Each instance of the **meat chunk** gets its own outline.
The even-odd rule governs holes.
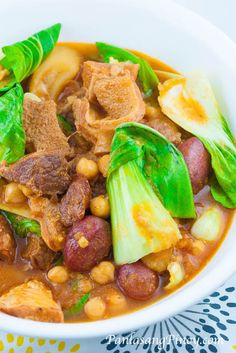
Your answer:
[[[96,101],[96,96],[94,92],[94,86],[97,80],[110,77],[114,77],[121,74],[129,73],[134,82],[137,78],[139,68],[139,64],[134,64],[127,62],[114,62],[109,64],[91,61],[86,61],[83,65],[82,77],[84,86],[88,91],[88,97],[90,101]]]
[[[8,167],[4,161],[0,165],[0,174],[9,181],[13,181],[26,186],[34,192],[34,193],[42,195],[43,194],[52,195],[65,192],[70,183],[70,177],[68,173],[68,164],[64,156],[57,152],[35,152],[24,157],[15,163],[9,166]]]
[[[0,215],[0,260],[1,260],[8,263],[13,263],[13,262],[15,258],[16,248],[16,244],[12,230],[10,226],[4,216]]]
[[[110,147],[114,133],[114,131],[104,131],[98,128],[91,126],[91,120],[94,114],[92,116],[89,102],[86,97],[82,99],[76,99],[73,105],[73,110],[75,122],[76,127],[78,131],[86,140],[95,145],[94,150],[94,154],[99,154],[106,153],[110,151]]]
[[[176,124],[169,119],[169,118],[162,113],[160,107],[156,107],[149,105],[151,104],[146,104],[145,115],[143,122],[145,124],[151,127],[159,132],[163,135],[170,141],[173,143],[177,144],[181,142],[181,134]]]
[[[63,133],[60,127],[57,119],[56,110],[56,105],[53,100],[48,100],[36,101],[29,98],[25,98],[23,108],[23,125],[26,135],[26,144],[29,146],[30,150],[37,151],[47,151],[51,150],[60,151],[66,155],[70,154],[70,148],[67,142],[67,138]]]
[[[107,130],[113,130],[122,123],[130,121],[139,121],[143,118],[145,111],[145,107],[140,90],[134,80],[129,76],[131,75],[127,74],[126,75],[114,77],[104,78],[96,81],[94,88],[94,92],[99,103],[108,114],[108,118],[96,120],[90,124],[93,126],[98,127]]]
[[[73,122],[73,117],[71,120],[72,106],[73,103],[76,98],[82,98],[86,96],[87,92],[86,88],[82,87],[81,85],[78,81],[72,80],[73,81],[69,81],[60,95],[58,99],[57,106],[57,113],[67,117],[69,121]]]
[[[18,286],[12,289],[8,292],[0,297],[0,311],[13,316],[19,317],[36,321],[59,323],[64,321],[63,313],[61,308],[59,304],[54,301],[51,291],[41,282],[37,280],[33,280]]]
[[[95,145],[94,150],[96,154],[106,153],[110,151],[110,146],[116,127],[125,122],[132,121],[139,121],[144,117],[145,107],[141,93],[135,81],[138,73],[139,65],[127,63],[117,63],[107,64],[88,61],[84,63],[82,75],[84,86],[88,91],[87,96],[81,99],[76,99],[73,104],[74,119],[77,130],[89,141]],[[100,106],[100,111],[93,108],[91,103],[95,103]]]
[[[91,181],[90,186],[91,184],[92,197],[95,197],[101,195],[105,195],[107,193],[106,184],[106,177],[105,179],[102,175],[98,175],[98,176],[95,180]]]
[[[52,250],[56,252],[62,250],[64,245],[66,234],[65,229],[61,221],[61,217],[59,209],[59,204],[56,202],[52,202],[46,198],[38,197],[36,198],[31,198],[29,202],[32,214],[32,217],[36,218],[40,222],[41,228],[41,234],[44,241],[48,247]]]
[[[38,269],[44,270],[48,270],[48,269],[52,263],[56,255],[52,250],[48,248],[48,247],[41,237],[38,236],[34,234],[30,234],[27,240],[27,245],[23,252],[22,251],[21,255],[24,259],[29,260],[33,268]]]
[[[83,175],[78,175],[73,181],[68,189],[66,194],[62,198],[60,207],[61,219],[62,223],[67,227],[71,226],[75,221],[83,219],[85,214],[86,209],[88,208],[91,196],[91,191],[89,183],[87,179]]]
[[[189,171],[192,186],[194,194],[197,194],[207,183],[210,172],[211,165],[210,160],[210,156],[208,152],[202,143],[199,139],[195,137],[191,137],[183,142],[183,143],[178,146],[183,155]]]

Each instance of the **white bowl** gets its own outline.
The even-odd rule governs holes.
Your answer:
[[[236,46],[221,32],[199,16],[168,0],[88,0],[84,1],[68,0],[9,0],[1,2],[1,14],[0,29],[2,44],[7,44],[24,37],[58,21],[63,24],[60,40],[71,41],[103,41],[142,51],[162,60],[184,73],[191,69],[200,69],[206,72],[213,84],[223,112],[230,120],[235,133],[236,119],[236,106],[235,102],[236,82]],[[0,329],[25,335],[34,336],[62,338],[83,338],[104,335],[131,330],[162,320],[179,312],[196,302],[222,284],[236,270],[236,222],[234,222],[224,242],[217,253],[204,270],[183,287],[169,296],[146,308],[130,314],[98,322],[71,324],[55,324],[35,322],[16,318],[0,313]]]

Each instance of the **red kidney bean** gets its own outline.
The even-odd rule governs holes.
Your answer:
[[[107,256],[110,250],[111,246],[111,231],[109,223],[102,219],[94,216],[86,216],[83,220],[75,222],[67,236],[67,237],[64,249],[64,260],[66,265],[70,270],[74,271],[78,271],[82,272],[91,270],[94,266],[100,262],[103,258]]]
[[[151,297],[157,288],[159,283],[158,275],[153,271],[140,262],[136,262],[131,264],[123,265],[119,268],[117,276],[117,281],[118,285],[123,292],[128,296],[134,299],[139,300],[145,300]]]
[[[195,137],[191,137],[179,145],[179,149],[183,155],[189,171],[192,186],[194,194],[197,194],[207,183],[210,172],[211,165],[210,160],[210,156],[208,152],[202,143],[199,139]]]

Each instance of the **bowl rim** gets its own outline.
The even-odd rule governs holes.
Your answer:
[[[45,323],[22,319],[0,313],[0,328],[6,332],[10,332],[28,336],[63,339],[78,339],[99,337],[124,332],[132,331],[141,327],[147,326],[157,322],[156,315],[156,310],[153,310],[153,304],[144,308],[134,312],[109,319],[92,322],[72,323],[54,324],[56,323]],[[218,53],[222,48],[221,54],[225,59],[236,76],[236,69],[235,65],[236,57],[236,44],[225,34],[215,26],[199,15],[179,4],[171,0],[137,0],[125,0],[131,2],[136,6],[148,6],[152,7],[153,11],[161,9],[164,12],[168,13],[169,18],[175,22],[175,18],[181,18],[180,25],[178,21],[178,26],[187,30],[212,47],[212,40],[214,40],[215,49]],[[184,310],[194,304],[199,300],[213,291],[232,275],[236,270],[236,258],[234,249],[230,249],[228,253],[227,260],[223,267],[218,268],[217,274],[213,280],[209,282],[210,276],[214,274],[212,269],[195,282],[189,281],[184,288],[184,300],[176,307],[176,298],[170,296],[161,300],[161,310],[158,314],[158,321],[166,319]],[[45,3],[49,0],[40,0]],[[7,6],[10,7],[10,0]],[[231,225],[235,222],[235,217]],[[208,36],[204,35],[208,32]],[[99,0],[94,1],[99,2]]]

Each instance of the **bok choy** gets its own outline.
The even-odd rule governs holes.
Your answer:
[[[41,230],[40,225],[37,221],[20,217],[12,213],[4,211],[2,211],[2,213],[6,218],[14,230],[16,235],[21,238],[25,238],[29,232],[37,235],[40,236],[41,234]]]
[[[163,136],[153,129],[138,123],[126,123],[117,128],[112,145],[112,150],[107,182],[111,211],[114,257],[117,264],[131,263],[151,253],[160,251],[173,247],[181,236],[176,223],[171,216],[187,218],[195,217],[195,212],[191,185],[186,165],[180,152]]]
[[[8,70],[9,74],[7,85],[4,78],[4,83],[0,84],[0,92],[8,90],[10,86],[11,88],[16,82],[20,82],[31,75],[37,68],[41,63],[50,53],[53,49],[58,39],[60,32],[61,24],[56,24],[51,27],[41,31],[33,35],[27,39],[17,43],[10,45],[2,47],[2,56],[0,62],[0,67],[2,66],[4,70]]]
[[[146,178],[149,182],[165,207],[173,217],[186,218],[195,218],[195,210],[191,183],[187,167],[182,155],[178,149],[160,133],[153,129],[142,124],[134,123],[126,123],[117,128],[111,149],[112,150],[110,167],[109,165],[108,177],[117,169],[128,162],[134,160],[137,162]]]
[[[199,138],[207,149],[211,156],[212,167],[215,173],[215,177],[212,182],[211,188],[211,192],[216,201],[220,202],[224,206],[228,208],[232,208],[236,206],[236,147],[235,142],[227,122],[221,113],[215,97],[209,82],[204,75],[198,73],[194,73],[186,78],[177,78],[168,80],[164,84],[159,86],[160,95],[159,102],[164,113],[177,124]]]
[[[112,231],[114,257],[116,264],[120,265],[134,262],[148,254],[164,250],[174,246],[181,237],[177,225],[168,212],[164,207],[143,174],[135,159],[125,164],[120,167],[110,175],[107,185],[111,207]]]
[[[109,63],[111,58],[115,59],[121,62],[129,61],[135,64],[139,64],[139,79],[142,85],[144,92],[146,96],[150,96],[157,87],[159,81],[154,71],[148,62],[145,60],[128,51],[115,46],[100,42],[97,42],[96,45],[98,49],[100,54],[102,57],[104,62]]]
[[[22,88],[20,84],[16,84],[15,86],[1,96],[0,97],[0,161],[4,160],[8,163],[13,163],[24,155],[25,145],[25,135],[22,123],[23,97],[24,96]]]

